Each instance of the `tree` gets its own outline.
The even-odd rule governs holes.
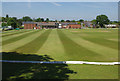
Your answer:
[[[39,22],[43,21],[39,18],[38,18],[34,21]]]
[[[57,22],[57,20],[54,21]]]
[[[16,17],[12,17],[13,19],[17,21],[17,18]]]
[[[95,19],[91,21],[93,24],[97,25],[97,23],[96,19]]]
[[[22,18],[24,22],[25,20],[25,22],[28,21],[34,21],[28,16],[26,16]]]
[[[110,21],[110,24],[118,24],[118,21]]]
[[[79,22],[81,22],[81,23],[85,21],[82,19],[80,19]]]
[[[2,22],[7,22],[6,18],[4,17],[2,17]]]
[[[47,17],[46,22],[49,22],[49,18],[48,19]]]
[[[108,24],[109,24],[110,21],[106,15],[99,15],[96,17],[96,21],[98,25],[102,28],[106,26],[103,25]]]
[[[96,19],[95,19],[91,21],[93,25],[94,28],[97,27],[97,23]]]
[[[12,18],[8,18],[10,19],[7,21],[7,25],[12,26],[14,28],[18,27],[17,26],[17,21]]]
[[[84,20],[82,19],[80,19],[78,23],[83,27],[83,24]]]
[[[23,19],[17,19],[17,17],[10,17],[7,14],[6,17],[2,17],[2,21],[3,23],[2,23],[2,28],[3,26],[12,26],[14,28],[22,26],[22,21],[23,21],[23,19],[25,19],[26,17],[23,18]],[[29,20],[30,18],[25,20]],[[28,18],[28,17],[27,17]]]
[[[118,25],[120,25],[120,21],[119,20]]]
[[[61,20],[61,22],[66,22],[63,20]]]
[[[70,22],[70,20],[66,20],[66,22]]]
[[[17,22],[17,27],[20,27],[22,24],[22,19],[18,19]]]
[[[77,23],[81,25],[81,22],[79,22]]]
[[[41,18],[41,21],[44,22],[44,18]]]
[[[8,14],[7,13],[6,18],[9,18]]]
[[[72,22],[77,22],[74,20],[72,20]]]
[[[2,23],[2,27],[7,26],[7,24],[6,23]]]

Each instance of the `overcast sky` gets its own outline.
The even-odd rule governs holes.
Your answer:
[[[75,20],[82,19],[87,20],[91,20],[95,19],[97,15],[104,14],[108,16],[110,20],[117,20],[118,18],[118,4],[117,0],[115,1],[117,2],[112,2],[113,1],[109,2],[31,2],[33,0],[26,0],[30,2],[4,2],[2,4],[2,14],[4,17],[7,13],[10,16],[15,16],[19,18],[23,17],[24,16],[29,16],[33,18],[41,17],[43,18],[47,18],[61,20],[61,19],[68,20],[66,19]]]

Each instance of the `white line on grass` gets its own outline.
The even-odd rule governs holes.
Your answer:
[[[94,62],[80,61],[50,61],[52,62],[48,61],[20,61],[6,60],[0,60],[0,62],[14,63],[34,63],[47,64],[88,64],[101,65],[116,65],[120,64],[120,62]]]

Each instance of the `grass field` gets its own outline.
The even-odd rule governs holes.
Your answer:
[[[67,29],[50,29],[46,30],[25,30],[15,31],[15,30],[11,32],[9,31],[2,33],[2,45],[3,59],[6,60],[41,60],[41,57],[43,57],[42,61],[52,61],[50,60],[59,61],[94,61],[111,62],[118,61],[118,29]],[[93,65],[43,65],[43,67],[39,66],[41,65],[25,64],[11,64],[3,63],[3,65],[4,69],[2,74],[6,76],[2,78],[24,78],[38,78],[40,74],[42,71],[41,69],[46,67],[48,71],[43,75],[41,75],[41,77],[45,77],[48,72],[53,72],[53,74],[49,74],[48,78],[60,78],[64,79],[68,78],[73,79],[117,79],[118,77],[118,67],[117,65],[113,66]],[[29,69],[33,67],[38,69],[35,70],[37,71],[31,71],[34,69]],[[57,70],[54,72],[49,69],[53,68]],[[63,70],[64,72],[61,71],[59,74],[59,70]],[[13,74],[12,76],[7,73],[9,73]],[[10,67],[8,69],[7,65],[8,66]],[[46,55],[45,57],[43,56]],[[24,67],[27,66],[26,68]],[[57,76],[52,76],[55,75]]]

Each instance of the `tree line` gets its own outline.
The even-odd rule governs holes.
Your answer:
[[[33,20],[31,17],[27,16],[23,17],[20,19],[19,19],[16,17],[9,17],[9,15],[6,15],[6,17],[2,17],[2,27],[8,26],[12,26],[13,28],[17,28],[18,26],[18,28],[22,26],[22,22],[58,22],[58,20],[50,20],[49,18],[43,19],[45,18],[35,18],[37,19],[33,18]],[[62,20],[59,22],[77,22],[74,20]],[[85,20],[81,19],[80,18],[79,22],[82,22]],[[80,24],[81,23],[79,23],[79,24]]]
[[[20,19],[19,19],[16,17],[9,17],[9,15],[6,15],[6,17],[2,17],[2,27],[8,26],[12,26],[13,28],[17,28],[18,26],[18,28],[22,27],[22,22],[57,22],[59,21],[57,20],[50,20],[49,18],[43,19],[45,18],[35,18],[37,19],[33,18],[33,20],[31,17],[27,16],[23,17]],[[93,25],[94,24],[97,28],[97,26],[104,28],[102,27],[106,27],[103,25],[108,24],[119,24],[120,26],[120,22],[116,21],[110,21],[108,17],[105,15],[99,15],[96,17],[97,18],[91,21]],[[85,20],[81,19],[77,21],[75,20],[62,20],[58,22],[79,22],[77,23],[80,24],[84,22],[84,21]]]

